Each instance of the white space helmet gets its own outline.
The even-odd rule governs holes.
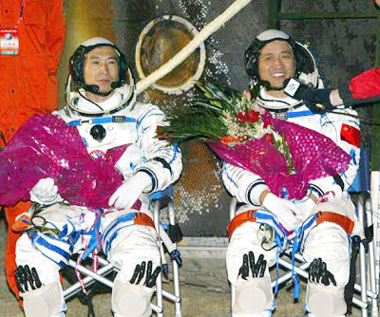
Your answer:
[[[295,77],[302,81],[306,84],[310,84],[314,87],[318,87],[319,81],[319,75],[315,58],[310,51],[307,46],[295,41],[286,33],[282,31],[274,29],[269,29],[264,31],[257,36],[245,52],[245,63],[247,74],[254,83],[261,82],[258,69],[258,64],[259,58],[262,48],[271,42],[278,40],[287,42],[292,47],[296,62]]]
[[[95,37],[85,41],[76,49],[69,62],[69,74],[66,85],[66,97],[67,103],[71,109],[83,115],[94,116],[103,115],[105,111],[100,111],[95,113],[91,112],[91,113],[80,110],[76,107],[77,102],[79,97],[86,98],[86,91],[90,92],[97,95],[104,96],[110,95],[115,90],[122,94],[122,102],[111,109],[106,112],[112,114],[113,113],[135,102],[136,96],[135,82],[131,71],[128,65],[127,66],[125,55],[119,50],[115,44],[107,39],[100,37]],[[117,81],[111,83],[112,88],[109,92],[101,93],[97,85],[86,85],[84,77],[84,67],[86,56],[91,50],[102,46],[109,46],[115,49],[118,59],[119,75]]]

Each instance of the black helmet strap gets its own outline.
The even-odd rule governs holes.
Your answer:
[[[87,46],[80,45],[71,57],[69,63],[69,70],[74,82],[82,88],[88,91],[97,95],[103,96],[107,96],[111,94],[113,90],[124,85],[125,81],[126,70],[128,69],[125,56],[116,46],[104,43],[94,45],[85,47]],[[119,76],[117,81],[111,83],[112,89],[108,92],[105,93],[99,92],[99,85],[86,85],[84,77],[84,65],[86,56],[89,52],[95,48],[101,46],[108,46],[113,47],[116,51],[119,58]]]
[[[298,48],[296,42],[290,38],[289,39],[279,38],[274,38],[267,41],[260,41],[256,38],[248,48],[245,53],[245,64],[247,73],[251,80],[257,82],[261,84],[265,87],[270,90],[282,90],[282,88],[271,87],[270,83],[266,81],[262,81],[260,77],[258,68],[259,58],[262,48],[268,44],[276,40],[280,41],[284,41],[288,43],[292,47],[294,55],[296,62],[295,76],[298,76],[302,72],[305,63],[304,58],[302,54]]]

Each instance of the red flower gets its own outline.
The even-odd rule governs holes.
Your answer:
[[[263,120],[264,126],[264,128],[266,128],[271,125],[271,120],[267,118]]]
[[[253,123],[257,122],[259,119],[259,113],[253,110],[249,110],[246,115],[246,118],[248,122]]]
[[[167,141],[171,140],[171,138],[167,136],[171,133],[168,131],[169,132],[165,132],[162,130],[166,127],[158,125],[156,130],[156,134],[157,134],[159,140],[169,140]],[[163,137],[160,137],[161,136]]]
[[[268,133],[266,133],[263,137],[264,140],[271,144],[275,143],[273,142],[273,138],[272,134]]]
[[[238,143],[239,141],[239,140],[231,135],[227,135],[229,136],[225,136],[220,139],[220,143],[225,144],[234,143]]]
[[[244,123],[248,122],[247,121],[247,119],[244,113],[243,112],[239,112],[236,116],[236,119],[241,122]]]

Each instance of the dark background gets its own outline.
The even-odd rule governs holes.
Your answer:
[[[380,13],[372,0],[254,0],[244,8],[206,41],[207,61],[201,80],[214,82],[242,90],[248,87],[248,80],[244,67],[244,52],[256,35],[269,27],[277,27],[289,33],[294,39],[303,43],[310,43],[310,48],[319,63],[319,69],[326,86],[334,87],[347,77],[351,77],[375,66],[378,53],[377,41],[379,37]],[[185,18],[200,30],[232,4],[231,0],[109,0],[108,6],[102,1],[104,8],[100,11],[96,1],[66,0],[68,22],[73,12],[78,12],[81,5],[85,6],[88,28],[94,32],[93,36],[101,36],[104,29],[114,28],[114,39],[119,47],[127,54],[129,63],[138,79],[135,64],[135,48],[141,31],[152,19],[169,14],[177,15]],[[204,144],[193,142],[182,145],[184,168],[183,175],[175,187],[175,200],[178,220],[186,236],[226,236],[230,196],[225,190],[220,179],[220,163]],[[140,100],[157,104],[168,113],[182,107],[188,106],[194,93],[194,88],[179,96],[167,95],[159,91],[150,89],[139,96]],[[363,123],[364,146],[372,146],[372,168],[379,168],[378,155],[379,129]],[[363,107],[359,114],[380,122],[379,110],[369,107]],[[72,30],[69,22],[68,31],[74,39],[79,30]],[[66,51],[63,59],[65,64],[69,55]],[[104,18],[107,13],[109,17],[108,23]]]

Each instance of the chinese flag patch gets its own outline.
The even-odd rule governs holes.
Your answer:
[[[341,139],[357,147],[360,147],[361,141],[361,134],[360,130],[352,126],[346,124],[342,124],[340,135]]]

